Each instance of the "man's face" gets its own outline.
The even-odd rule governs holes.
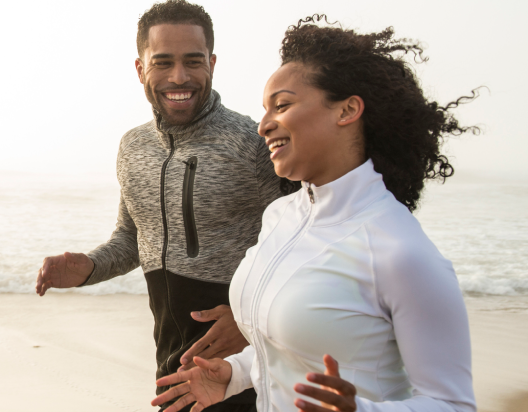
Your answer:
[[[213,73],[216,60],[216,55],[209,55],[203,30],[201,26],[182,24],[163,24],[150,27],[148,45],[141,59],[136,59],[136,68],[140,81],[144,86],[147,99],[170,125],[183,125],[191,122],[208,99],[211,91]]]

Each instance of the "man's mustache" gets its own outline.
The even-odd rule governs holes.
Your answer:
[[[198,85],[190,83],[185,83],[181,85],[180,85],[173,83],[173,84],[165,86],[161,88],[156,89],[156,92],[161,93],[177,90],[189,90],[196,91],[202,88]]]

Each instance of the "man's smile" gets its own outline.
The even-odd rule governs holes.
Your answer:
[[[166,98],[172,101],[181,103],[186,101],[190,99],[192,97],[193,93],[194,92],[165,92],[167,93],[163,93]]]
[[[158,93],[167,108],[180,111],[189,109],[198,104],[196,100],[200,97],[199,90],[191,89],[185,90],[177,90],[163,91]]]

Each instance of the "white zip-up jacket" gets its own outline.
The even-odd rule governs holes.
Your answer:
[[[331,354],[339,363],[341,377],[356,385],[358,412],[468,412],[476,410],[472,386],[470,342],[467,314],[458,282],[450,261],[446,260],[427,237],[416,219],[385,187],[381,175],[374,171],[371,160],[335,181],[320,187],[305,183],[299,192],[274,201],[265,211],[258,244],[249,250],[236,272],[230,287],[230,304],[240,329],[251,344],[242,353],[226,358],[232,365],[233,374],[225,398],[254,385],[259,412],[297,412],[293,400],[301,396],[293,391],[294,383],[306,383],[306,372],[324,372],[323,354]]]

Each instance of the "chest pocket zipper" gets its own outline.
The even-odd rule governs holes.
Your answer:
[[[183,217],[186,237],[187,245],[187,253],[188,257],[193,258],[197,257],[199,253],[199,243],[195,220],[193,205],[193,200],[194,182],[198,161],[197,156],[191,156],[185,163],[186,167],[183,184],[182,203]]]

